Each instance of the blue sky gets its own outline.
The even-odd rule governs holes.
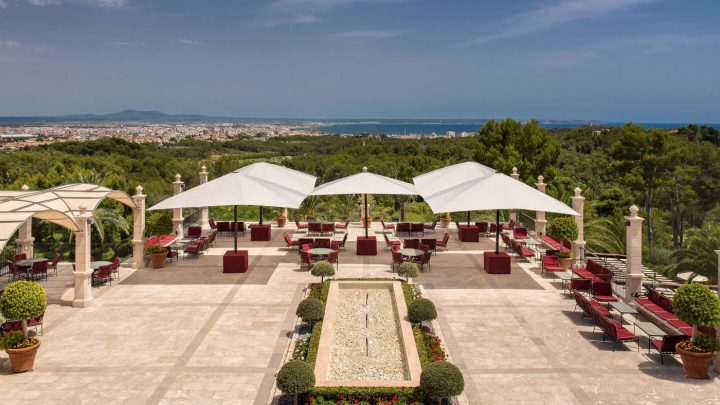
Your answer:
[[[546,0],[480,1],[382,0],[158,0],[0,0],[0,115],[30,115],[113,112],[127,108],[245,117],[410,118],[500,118],[589,119],[656,122],[720,122],[720,27],[720,0]]]

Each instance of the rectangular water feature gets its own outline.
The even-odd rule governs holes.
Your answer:
[[[315,368],[317,386],[398,386],[409,387],[418,385],[421,369],[410,322],[407,319],[407,311],[400,281],[331,281]]]

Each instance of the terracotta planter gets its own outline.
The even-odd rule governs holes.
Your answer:
[[[372,226],[372,217],[367,217],[369,218],[365,218],[365,224],[364,222],[363,226],[369,228]]]
[[[559,261],[560,262],[560,266],[566,269],[567,269],[571,266],[572,260],[571,258],[560,258]]]
[[[440,223],[441,228],[445,228],[445,229],[449,228],[450,224],[451,221],[448,219],[442,219],[441,218]]]
[[[711,362],[714,356],[714,353],[695,353],[682,349],[678,343],[676,346],[676,350],[681,358],[686,377],[689,378],[708,379],[708,371]]]
[[[155,253],[157,254],[152,254],[150,255],[153,268],[163,268],[165,267],[166,255],[165,253]]]
[[[277,220],[277,226],[280,228],[284,228],[286,225],[287,221],[287,217],[279,216],[278,216],[276,220]]]
[[[40,346],[40,341],[37,344],[31,347],[19,349],[6,349],[11,363],[12,371],[16,373],[32,371],[34,367],[34,362],[38,349]]]

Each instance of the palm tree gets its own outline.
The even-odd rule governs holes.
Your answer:
[[[130,235],[130,226],[128,221],[122,214],[115,210],[110,208],[98,207],[94,213],[93,227],[97,232],[100,238],[101,242],[105,242],[105,228],[109,225],[116,229],[120,230],[125,235]]]
[[[607,218],[597,218],[587,221],[584,225],[584,235],[587,242],[588,250],[600,253],[612,253],[621,254],[625,252],[626,247],[624,237],[624,230],[622,224]]]
[[[691,228],[686,234],[684,246],[671,254],[672,264],[666,267],[664,271],[669,277],[676,277],[682,273],[690,273],[688,280],[690,282],[695,278],[699,276],[706,277],[710,284],[718,284],[718,255],[714,252],[720,248],[720,225],[716,224],[707,224],[701,228]]]

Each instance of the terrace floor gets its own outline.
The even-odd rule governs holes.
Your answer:
[[[6,353],[0,354],[0,388],[7,403],[218,403],[267,404],[274,391],[274,377],[288,348],[288,337],[294,327],[296,307],[308,282],[317,281],[306,271],[300,271],[297,252],[285,250],[281,232],[275,229],[272,242],[249,242],[249,235],[242,239],[239,246],[250,251],[250,270],[242,275],[221,273],[222,253],[233,244],[229,237],[220,238],[216,246],[199,258],[180,260],[163,269],[121,270],[121,279],[108,286],[92,289],[96,297],[93,307],[78,310],[69,306],[72,282],[69,266],[47,282],[50,303],[34,373],[11,375]],[[590,321],[581,319],[570,296],[562,294],[559,284],[540,277],[535,265],[513,263],[512,275],[487,275],[482,269],[482,251],[494,248],[492,240],[483,238],[480,243],[459,243],[452,229],[449,250],[432,257],[432,271],[416,278],[439,309],[438,321],[453,361],[465,375],[467,403],[474,404],[541,403],[613,403],[700,404],[720,403],[720,381],[714,373],[709,381],[685,380],[680,363],[668,357],[662,366],[658,356],[631,343],[612,352],[612,343],[602,342],[600,333],[593,333]],[[339,277],[392,277],[389,253],[381,251],[376,257],[355,256],[355,244],[351,242],[341,254]],[[350,239],[361,230],[352,227]]]

